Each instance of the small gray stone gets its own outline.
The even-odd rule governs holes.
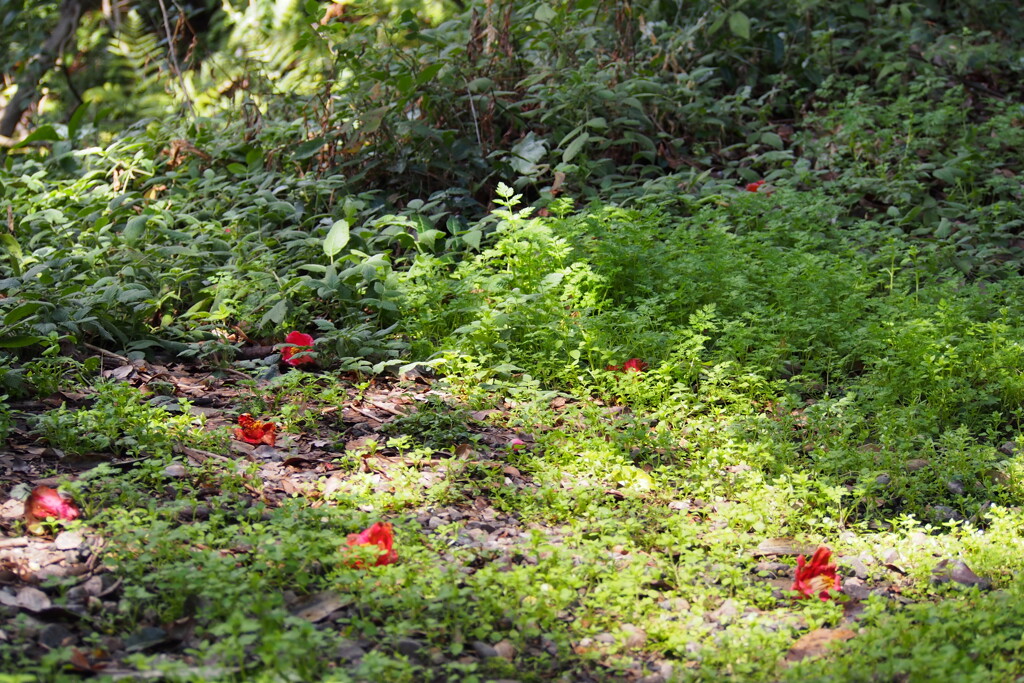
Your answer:
[[[858,600],[866,600],[870,595],[871,591],[861,579],[855,577],[850,578],[843,582],[841,592],[853,599]]]
[[[73,633],[63,626],[59,624],[49,624],[43,629],[39,635],[39,644],[47,649],[52,650],[66,646],[74,642],[76,638]]]
[[[603,632],[594,636],[594,640],[601,643],[608,644],[615,644],[615,639],[614,635],[608,632]]]
[[[642,677],[638,679],[637,683],[665,683],[666,679],[659,673],[654,673]]]
[[[891,481],[891,477],[886,473],[882,473],[875,478],[875,482],[877,486],[883,487],[887,486]]]
[[[857,578],[863,580],[868,579],[868,569],[861,559],[855,556],[843,556],[839,558],[839,565],[845,567]]]
[[[512,661],[515,657],[516,653],[516,647],[509,639],[503,639],[494,645],[495,650],[499,656],[508,661]]]
[[[932,572],[932,581],[939,584],[951,581],[969,587],[975,586],[983,590],[991,588],[991,580],[976,575],[961,559],[952,561],[945,559],[938,563]]]
[[[164,468],[163,473],[165,477],[177,479],[185,478],[187,475],[187,471],[183,464],[173,462]]]
[[[1018,448],[1017,442],[1013,441],[1007,441],[1002,444],[999,448],[1000,451],[1006,455],[1010,455],[1011,456],[1015,454]]]
[[[55,537],[54,545],[57,550],[71,550],[79,548],[83,544],[84,540],[80,533],[75,532],[63,531]]]
[[[734,600],[728,598],[715,610],[704,615],[705,621],[712,622],[729,621],[738,614],[738,608]]]
[[[367,652],[355,641],[346,639],[342,639],[338,646],[336,653],[339,658],[346,661],[351,662],[361,659]]]
[[[471,644],[473,649],[481,658],[488,659],[492,659],[500,656],[498,651],[492,646],[482,641],[475,641]]]
[[[946,487],[948,491],[954,495],[959,496],[963,496],[965,493],[965,488],[963,483],[957,480],[951,480],[946,483]]]
[[[409,638],[400,638],[396,644],[396,648],[399,653],[409,657],[416,655],[423,647],[419,640]]]
[[[428,527],[431,529],[436,529],[444,525],[445,521],[440,518],[441,517],[433,516],[428,520]]]
[[[926,459],[911,459],[906,462],[905,466],[908,471],[916,471],[924,468],[929,465],[929,461]]]
[[[793,567],[785,563],[772,561],[763,561],[756,564],[754,568],[754,572],[767,574],[768,578],[777,578],[780,576],[789,576]]]
[[[953,521],[964,521],[963,515],[951,507],[943,505],[930,506],[930,515],[933,521],[937,523],[943,523]]]
[[[621,628],[625,637],[624,643],[626,647],[631,649],[643,647],[647,640],[647,635],[644,630],[632,624],[622,624]]]

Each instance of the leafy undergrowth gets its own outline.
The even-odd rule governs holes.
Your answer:
[[[390,334],[414,361],[395,379],[328,368],[346,365],[326,324],[280,337],[277,347],[232,342],[238,359],[203,368],[102,353],[64,353],[56,335],[36,358],[7,358],[4,384],[19,397],[0,412],[10,448],[0,463],[14,486],[3,509],[3,668],[39,677],[148,675],[184,680],[708,680],[731,676],[741,680],[999,678],[1019,674],[1021,540],[1021,278],[971,282],[954,267],[955,249],[896,238],[872,224],[841,226],[842,208],[822,193],[756,185],[680,200],[683,206],[630,209],[595,205],[576,213],[567,201],[536,217],[504,186],[480,250],[455,263],[423,252],[388,279],[401,314]],[[82,507],[78,520],[42,526],[56,537],[22,537],[21,500],[38,484],[63,487]],[[839,563],[841,591],[806,600],[793,591],[796,559],[826,545]],[[393,525],[398,562],[353,561],[349,538],[379,521]]]
[[[1008,680],[1022,675],[1024,341],[1019,24],[1010,2],[916,3],[600,3],[434,3],[346,3],[284,6],[253,0],[246,11],[213,20],[222,31],[204,60],[181,74],[135,12],[115,35],[83,24],[75,64],[91,63],[108,37],[116,43],[95,74],[72,73],[90,87],[75,114],[56,110],[66,86],[51,79],[33,131],[4,153],[0,170],[0,474],[0,672],[0,682],[67,678],[278,681],[563,680],[567,681]],[[392,529],[396,556],[373,549]],[[40,504],[70,518],[41,522]],[[167,115],[188,99],[192,116]],[[839,566],[836,587],[822,547]]]
[[[676,211],[599,207],[533,219],[504,188],[488,248],[448,269],[427,256],[394,280],[403,293],[401,331],[421,362],[394,379],[322,369],[333,357],[301,334],[223,369],[163,365],[111,355],[72,358],[53,351],[9,369],[36,396],[6,405],[3,422],[11,449],[1,462],[6,478],[21,482],[3,508],[3,668],[31,677],[161,675],[173,680],[760,680],[995,680],[1021,674],[1022,620],[1020,474],[1020,279],[1012,276],[980,286],[888,235],[835,225],[836,207],[817,193],[740,190]],[[80,519],[50,526],[55,539],[21,537],[20,504],[32,484],[60,484],[82,507]],[[796,558],[829,547],[839,566],[841,590],[807,600],[793,591]],[[379,521],[393,524],[397,563],[353,562],[349,538]]]

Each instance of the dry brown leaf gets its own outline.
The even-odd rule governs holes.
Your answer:
[[[851,630],[843,628],[833,629],[819,628],[802,636],[794,643],[786,657],[786,662],[798,662],[806,658],[817,656],[825,653],[832,642],[849,640],[857,634]]]

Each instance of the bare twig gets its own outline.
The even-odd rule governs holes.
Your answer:
[[[164,27],[168,42],[168,54],[172,69],[179,82],[184,98],[193,117],[196,115],[195,107],[189,95],[177,58],[175,46],[175,36],[172,32],[170,26],[169,18],[164,0],[158,0],[162,15]]]
[[[117,360],[125,364],[130,364],[131,362],[128,358],[88,343],[82,344],[88,349],[97,353],[103,356]]]

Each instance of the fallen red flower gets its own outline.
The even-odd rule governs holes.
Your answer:
[[[647,369],[648,366],[646,362],[638,358],[633,358],[626,361],[623,366],[623,371],[641,372]]]
[[[79,517],[81,511],[70,499],[63,497],[57,490],[44,486],[38,486],[30,494],[25,504],[25,520],[28,530],[33,533],[40,533],[42,529],[40,522],[48,518],[54,518],[64,520],[73,520]]]
[[[812,557],[810,563],[805,563],[805,557],[801,554],[797,560],[797,567],[792,589],[800,594],[798,597],[819,597],[823,602],[830,599],[830,590],[840,591],[842,582],[837,574],[837,565],[828,563],[832,552],[827,546],[819,546]]]
[[[315,364],[315,359],[310,355],[303,355],[298,357],[294,357],[296,354],[311,351],[314,344],[313,336],[296,331],[292,331],[285,337],[285,342],[293,346],[286,346],[282,348],[282,360],[287,364],[294,366],[306,364]]]
[[[647,369],[648,364],[639,358],[631,358],[625,362],[622,366],[616,365],[610,365],[606,366],[606,370],[610,371],[625,372],[641,372]]]
[[[276,439],[276,424],[272,422],[264,422],[254,419],[249,413],[244,413],[238,417],[239,428],[234,430],[234,435],[237,440],[256,445],[263,444],[274,446]]]
[[[393,533],[391,524],[378,522],[367,529],[357,534],[349,534],[347,538],[347,547],[352,548],[366,546],[376,546],[380,548],[380,553],[372,566],[382,566],[396,562],[398,558],[397,552],[393,550]],[[346,563],[354,568],[360,568],[364,567],[363,560],[353,559]]]
[[[764,185],[766,181],[762,179],[752,183],[750,183],[745,186],[746,191],[751,192],[758,192],[760,188]]]

